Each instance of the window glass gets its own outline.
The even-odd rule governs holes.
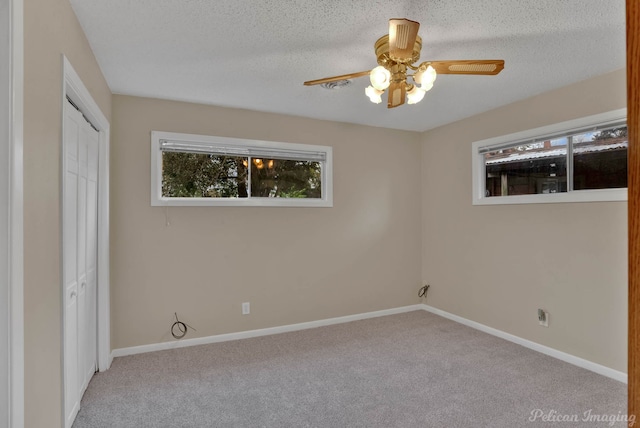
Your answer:
[[[252,158],[251,163],[251,196],[256,197],[285,198],[313,198],[318,199],[322,197],[322,171],[320,162],[291,160]]]
[[[628,148],[627,127],[623,126],[602,130],[598,132],[577,134],[573,138],[574,190],[592,189],[623,188],[627,187],[627,152]]]
[[[246,198],[248,194],[248,179],[247,164],[248,158],[223,156],[197,153],[162,152],[162,197],[214,198]]]
[[[485,197],[567,192],[567,138],[561,138],[540,142],[525,144],[488,152],[484,154],[484,159],[486,178]]]

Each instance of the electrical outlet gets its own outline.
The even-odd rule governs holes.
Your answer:
[[[246,302],[242,303],[242,314],[245,315],[250,314],[250,302]]]
[[[539,325],[546,327],[550,326],[549,325],[549,313],[546,311],[542,309],[538,309],[538,315]]]

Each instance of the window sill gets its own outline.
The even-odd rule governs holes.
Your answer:
[[[627,188],[621,188],[619,189],[608,189],[586,190],[549,194],[540,194],[486,197],[474,195],[472,205],[499,205],[522,204],[557,203],[603,202],[612,202],[627,201]]]
[[[209,207],[213,206],[226,207],[297,207],[333,207],[333,200],[292,198],[288,199],[272,198],[252,198],[248,199],[240,198],[227,198],[223,199],[203,198],[160,198],[153,200],[151,206],[205,206]]]

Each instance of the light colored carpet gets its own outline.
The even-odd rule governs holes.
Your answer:
[[[539,426],[590,427],[627,426],[623,421],[612,421],[626,414],[626,385],[424,311],[408,313],[277,335],[117,358],[109,371],[95,375],[85,394],[74,427],[378,427],[532,427]],[[537,409],[555,421],[530,420]],[[600,422],[585,420],[589,416],[601,418]],[[561,422],[562,417],[578,421]]]

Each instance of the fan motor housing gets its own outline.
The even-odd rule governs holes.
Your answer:
[[[388,68],[394,63],[411,64],[419,60],[422,44],[422,40],[420,36],[417,36],[414,44],[412,56],[409,58],[392,58],[389,53],[389,35],[388,34],[379,38],[374,45],[375,52],[378,64]]]

